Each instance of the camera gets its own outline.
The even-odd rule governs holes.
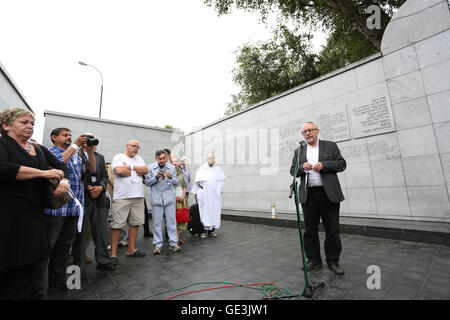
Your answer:
[[[99,140],[96,138],[91,134],[86,133],[87,141],[87,145],[91,146],[95,146],[99,144]]]

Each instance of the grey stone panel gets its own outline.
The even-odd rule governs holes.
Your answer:
[[[367,145],[367,149],[370,161],[376,161],[394,159],[398,159],[401,157],[397,134],[395,133],[388,133],[386,134],[378,135],[366,138]]]
[[[444,91],[450,90],[450,76],[449,78],[450,70],[450,60],[446,60],[446,61],[435,64],[427,67],[422,70],[422,75],[425,88],[427,95],[430,95]]]
[[[446,183],[448,189],[450,185],[450,153],[440,154],[442,166]],[[450,198],[450,193],[449,196]],[[449,190],[450,192],[450,189]]]
[[[438,154],[438,150],[433,128],[431,125],[427,126],[398,131],[397,134],[398,136],[400,149],[402,157],[412,157],[424,155],[429,155]]]
[[[351,164],[351,169],[344,172],[346,179],[346,188],[368,188],[373,187],[372,174],[370,164],[369,162],[359,162]]]
[[[410,218],[411,215],[408,196],[406,188],[400,187],[384,187],[380,188],[375,188],[378,216],[385,218],[404,216]]]
[[[445,121],[450,121],[450,89],[436,94],[427,96],[430,112],[433,123]]]
[[[353,189],[347,188],[346,191],[347,196],[346,198],[348,202],[349,208],[352,215],[362,216],[367,215],[375,217],[377,216],[377,208],[376,204],[374,188],[363,188]]]
[[[381,82],[385,82],[386,78],[383,69],[382,59],[377,59],[361,66],[355,69],[358,89],[362,89],[379,83]]]
[[[418,70],[410,73],[391,79],[387,81],[391,100],[392,104],[395,104],[419,98],[425,96],[425,90],[421,74]]]
[[[405,178],[403,170],[403,165],[401,159],[389,159],[391,160],[386,160],[371,162],[371,167],[373,179],[373,183],[374,187],[380,188],[387,187],[405,187],[406,185]]]
[[[418,43],[414,46],[417,51],[417,55],[419,63],[421,69],[437,63],[443,62],[446,60],[450,60],[450,29],[422,41]]]
[[[445,182],[439,155],[424,155],[426,156],[421,156],[409,158],[403,158],[403,163],[405,175],[406,183],[408,187],[433,186],[440,186],[445,185]]]
[[[450,222],[450,208],[448,191],[446,186],[427,186],[425,187],[409,187],[407,188],[411,206],[411,210],[412,216],[419,218],[432,218],[439,220]]]
[[[394,52],[383,57],[383,63],[386,76],[387,79],[391,79],[417,70],[419,69],[419,62],[417,56],[416,50],[413,46],[410,46]]]
[[[439,153],[449,153],[450,151],[450,122],[441,122],[443,123],[438,123],[434,124],[434,128],[439,151]]]
[[[427,100],[426,97],[420,97],[420,98],[392,105],[393,113],[396,125],[397,130],[402,130],[431,124],[431,118]]]
[[[312,87],[313,104],[317,104],[324,101],[329,100],[333,98],[333,84],[331,79],[326,79],[322,81],[313,86]]]
[[[450,28],[450,14],[446,0],[409,0],[404,4],[394,16],[385,31],[382,41],[381,50],[384,55],[400,49],[425,39],[432,35],[437,34]]]

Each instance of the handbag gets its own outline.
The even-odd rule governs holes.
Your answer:
[[[49,179],[43,179],[45,185],[44,196],[44,208],[51,209],[56,209],[60,208],[73,199],[71,195],[67,192],[57,197],[54,193],[59,184],[59,180],[56,178],[51,178]],[[46,160],[44,155],[39,145],[37,144],[33,144],[34,148],[39,151],[41,157],[42,157]],[[49,170],[51,167],[49,164]]]
[[[59,184],[59,180],[55,178],[51,178],[49,179],[45,179],[45,183],[47,184],[44,204],[45,204],[45,208],[52,209],[56,209],[60,208],[72,200],[72,196],[67,192],[57,197],[54,193]]]
[[[179,208],[181,209],[176,209],[176,222],[179,223],[189,222],[190,221],[190,217],[189,210],[188,208]]]

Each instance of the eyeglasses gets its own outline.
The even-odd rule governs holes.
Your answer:
[[[305,134],[316,131],[318,129],[316,128],[314,129],[309,129],[301,131],[302,134]]]
[[[134,148],[141,149],[141,147],[137,145],[131,144],[129,144],[129,146]]]

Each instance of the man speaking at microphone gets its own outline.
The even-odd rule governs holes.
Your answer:
[[[337,173],[346,170],[346,161],[342,156],[336,143],[331,141],[319,140],[319,130],[313,122],[307,122],[303,124],[301,132],[306,143],[303,142],[300,148],[299,167],[296,176],[301,178],[299,190],[299,199],[303,210],[305,230],[304,239],[305,252],[308,260],[305,270],[309,271],[322,268],[322,261],[320,251],[320,244],[318,232],[318,226],[321,218],[326,235],[324,246],[326,261],[330,270],[334,273],[340,275],[344,274],[344,270],[340,267],[339,262],[342,246],[339,233],[339,218],[340,202],[344,200]],[[298,148],[293,157],[290,173],[293,177],[296,170],[298,155]]]

